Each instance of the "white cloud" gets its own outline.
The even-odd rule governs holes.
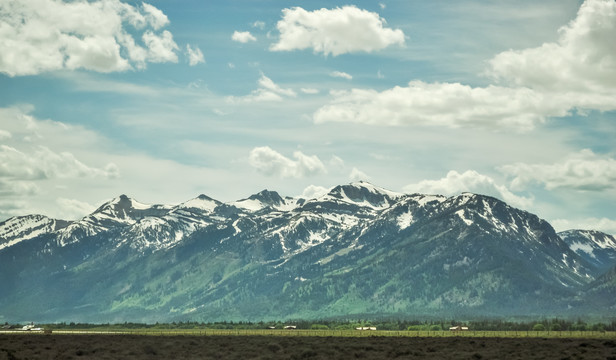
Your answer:
[[[144,2],[139,8],[116,0],[67,2],[60,0],[43,0],[35,1],[5,0],[0,8],[0,71],[10,76],[33,75],[49,71],[80,68],[101,72],[125,71],[134,68],[144,68],[147,61],[161,62],[178,60],[173,51],[178,49],[173,41],[171,33],[165,31],[160,35],[155,35],[150,29],[157,30],[169,23],[168,19],[160,10]],[[137,44],[131,33],[145,31],[142,37],[145,47]],[[133,29],[126,28],[130,24]]]
[[[252,25],[252,27],[261,29],[262,30],[263,30],[266,24],[264,23],[266,22],[260,21],[255,21]]]
[[[242,43],[246,43],[257,40],[250,32],[246,31],[242,32],[236,31],[235,30],[231,37],[233,41],[236,41]]]
[[[278,94],[289,97],[295,97],[296,93],[291,89],[285,89],[276,84],[269,78],[263,75],[262,75],[258,82],[261,87],[267,90],[275,93]]]
[[[468,170],[462,174],[452,170],[447,173],[446,177],[436,180],[423,180],[418,183],[405,186],[403,190],[408,193],[437,194],[451,196],[459,194],[463,192],[469,192],[492,196],[500,199],[513,206],[528,209],[532,204],[534,199],[518,196],[513,193],[503,185],[499,185],[490,177],[481,174],[473,170]]]
[[[143,10],[147,14],[145,15],[149,22],[155,30],[157,30],[169,24],[169,21],[166,15],[162,11],[155,7],[151,5],[146,3],[142,3]]]
[[[350,91],[334,92],[332,102],[314,112],[314,122],[349,122],[382,125],[435,125],[452,127],[473,126],[514,129],[520,131],[528,130],[552,117],[568,116],[575,109],[609,111],[616,109],[616,54],[613,50],[613,38],[616,31],[616,3],[612,0],[586,0],[580,8],[576,18],[572,22],[560,29],[558,41],[544,44],[540,47],[500,53],[490,60],[487,74],[504,85],[500,86],[472,87],[457,83],[426,83],[419,81],[411,81],[408,87],[396,87],[380,92],[373,90],[354,89]]]
[[[172,34],[166,30],[159,35],[155,34],[150,31],[146,31],[143,35],[143,40],[148,48],[148,60],[155,63],[170,62],[177,62],[178,58],[175,52],[179,49],[177,44],[174,42]]]
[[[199,47],[192,48],[188,43],[186,46],[186,52],[189,60],[189,64],[190,66],[194,66],[200,63],[205,63],[204,55],[203,54]]]
[[[524,189],[527,185],[535,183],[543,185],[546,189],[551,190],[560,188],[569,189],[597,191],[616,188],[616,160],[610,156],[594,154],[591,150],[585,149],[578,153],[572,154],[562,161],[554,164],[531,164],[519,163],[503,166],[499,168],[503,173],[513,178],[511,185],[512,189]]]
[[[300,7],[296,7],[282,10],[282,19],[276,24],[280,34],[279,41],[269,48],[273,51],[284,51],[301,50],[310,48],[316,53],[322,53],[326,56],[330,54],[334,56],[347,53],[360,52],[370,52],[380,50],[394,44],[403,45],[405,40],[404,33],[399,29],[394,30],[383,26],[387,23],[376,13],[361,9],[354,6],[345,6],[341,8],[307,11]]]
[[[355,167],[354,166],[349,175],[349,179],[354,182],[355,181],[369,181],[370,177],[365,173]]]
[[[40,188],[34,183],[30,181],[16,181],[13,179],[4,179],[0,174],[0,195],[5,198],[12,196],[20,196],[18,197],[35,195],[40,192]],[[0,214],[2,211],[2,206],[0,206]]]
[[[293,153],[293,159],[288,158],[267,146],[265,147],[257,147],[252,150],[249,155],[249,164],[261,173],[267,176],[275,176],[283,178],[302,178],[327,173],[326,169],[324,165],[316,155],[310,156],[306,155],[299,151]]]
[[[314,95],[312,94],[318,94],[319,92],[319,90],[314,88],[301,88],[300,90],[302,93]]]
[[[558,232],[562,231],[574,229],[587,230],[595,230],[604,232],[611,235],[616,236],[616,220],[605,218],[585,218],[581,219],[576,219],[572,220],[568,219],[556,219],[549,222]]]
[[[60,210],[49,197],[58,189],[66,187],[66,192],[77,193],[81,190],[74,187],[77,183],[85,187],[94,186],[103,186],[110,183],[109,179],[117,179],[120,175],[119,167],[112,161],[107,161],[106,165],[92,164],[92,159],[98,162],[105,157],[99,153],[90,158],[84,157],[81,149],[87,146],[87,152],[92,151],[97,145],[96,135],[82,128],[48,120],[39,120],[28,114],[34,109],[27,107],[0,108],[0,122],[4,128],[8,129],[12,136],[4,140],[0,148],[0,218],[31,213],[47,213],[43,209],[53,212]],[[32,205],[37,202],[46,204],[41,207]],[[51,215],[58,216],[58,212]]]
[[[616,2],[612,0],[586,0],[581,6],[575,19],[560,29],[558,41],[554,43],[546,43],[539,47],[526,49],[519,51],[511,50],[499,54],[491,60],[489,74],[499,80],[519,86],[524,86],[543,91],[559,93],[575,93],[583,96],[579,97],[571,96],[566,99],[573,102],[574,106],[611,110],[616,108],[616,104],[613,100],[616,93],[616,53],[614,49],[614,35],[616,31]]]
[[[331,78],[332,77],[335,77],[342,78],[350,80],[353,78],[352,75],[349,74],[345,72],[335,71],[334,71],[330,73]]]
[[[299,196],[306,199],[313,199],[318,198],[326,194],[330,191],[330,189],[320,186],[312,185],[310,185],[304,189],[302,195]]]
[[[61,198],[57,198],[56,203],[58,207],[58,213],[59,217],[65,220],[75,220],[80,218],[84,216],[84,214],[88,214],[94,211],[96,207],[88,203],[84,202],[74,199]]]
[[[475,88],[457,83],[427,83],[420,81],[411,81],[407,87],[396,87],[380,92],[375,90],[353,89],[349,91],[334,91],[331,103],[317,110],[313,116],[316,123],[333,122],[351,122],[378,125],[435,125],[455,128],[462,126],[497,127],[497,126],[523,130],[531,129],[537,123],[543,123],[548,116],[565,116],[567,112],[548,98],[527,88],[511,88],[492,86],[485,88]]]
[[[104,169],[100,169],[88,166],[81,162],[71,152],[65,152],[57,153],[46,147],[42,146],[36,146],[25,152],[16,149],[5,145],[0,145],[0,178],[2,177],[13,180],[39,180],[53,178],[105,177],[106,178],[117,178],[119,175],[119,171],[116,165],[112,163],[108,164]]]
[[[240,97],[228,97],[227,100],[233,102],[261,102],[282,101],[284,97],[296,97],[297,95],[295,91],[291,89],[281,87],[265,75],[261,75],[261,77],[258,81],[259,88],[253,91],[248,95]]]

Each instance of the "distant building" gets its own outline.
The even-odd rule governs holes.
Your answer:
[[[295,330],[296,328],[296,326],[285,326],[284,329],[289,330]]]
[[[469,329],[468,327],[464,326],[453,326],[455,327],[450,327],[449,330],[452,331],[468,331]]]
[[[374,331],[378,329],[375,327],[359,327],[357,328],[356,329],[356,330],[365,331]]]

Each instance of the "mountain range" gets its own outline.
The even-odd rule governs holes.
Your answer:
[[[435,317],[441,318],[554,316],[565,317],[612,317],[616,310],[616,239],[611,235],[589,230],[573,230],[557,233],[547,221],[492,197],[467,192],[454,197],[395,193],[362,181],[332,188],[327,194],[312,199],[284,197],[268,189],[242,200],[224,204],[203,194],[178,205],[146,205],[121,194],[78,221],[57,220],[41,215],[16,216],[0,223],[0,321],[83,322],[257,321],[262,320],[389,317],[406,318]]]

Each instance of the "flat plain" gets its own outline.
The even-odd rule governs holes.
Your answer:
[[[0,360],[29,359],[396,359],[594,359],[616,360],[616,341],[613,337],[595,338],[543,337],[487,337],[453,336],[441,337],[377,336],[373,335],[353,337],[335,336],[298,336],[256,335],[248,336],[226,335],[160,335],[100,334],[0,334]]]

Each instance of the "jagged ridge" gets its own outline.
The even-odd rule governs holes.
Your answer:
[[[69,317],[84,321],[167,321],[179,319],[198,320],[252,320],[292,317],[317,318],[366,314],[470,314],[481,315],[578,314],[577,310],[586,312],[595,299],[581,298],[578,293],[616,264],[611,255],[613,240],[598,233],[556,233],[548,222],[491,197],[467,193],[448,198],[442,196],[395,193],[364,182],[333,187],[327,194],[315,199],[288,198],[267,190],[227,205],[204,195],[175,206],[142,204],[124,195],[110,201],[82,219],[69,223],[34,216],[10,219],[0,224],[1,287],[7,291],[0,298],[0,319],[33,316],[50,321],[62,321]],[[593,241],[591,257],[583,241]]]

